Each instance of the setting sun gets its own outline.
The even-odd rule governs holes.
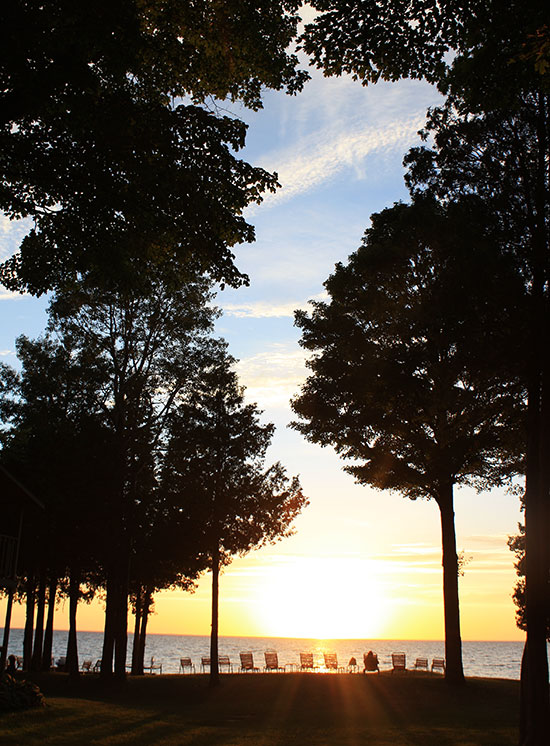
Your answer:
[[[270,568],[269,577],[261,592],[259,625],[268,635],[325,639],[348,638],[375,638],[382,635],[387,621],[389,607],[384,588],[376,577],[376,562],[357,559],[323,557],[319,558],[302,558]]]

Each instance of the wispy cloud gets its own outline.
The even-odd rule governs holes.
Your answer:
[[[224,315],[240,318],[271,318],[292,317],[298,305],[292,302],[284,303],[271,303],[262,301],[257,302],[236,304],[232,303],[225,305],[223,308]]]
[[[0,300],[15,300],[23,298],[25,295],[18,292],[10,291],[0,286]]]
[[[307,310],[309,307],[309,301],[305,302],[293,301],[282,302],[258,301],[233,303],[222,304],[223,311],[224,315],[240,318],[272,318],[293,317],[296,310],[300,309]],[[329,296],[325,291],[314,296],[311,300],[323,300]]]
[[[302,139],[298,144],[287,150],[265,155],[262,159],[264,165],[277,171],[282,188],[275,193],[267,195],[264,201],[264,206],[277,204],[313,189],[321,184],[332,180],[346,170],[352,170],[357,177],[363,177],[366,171],[365,162],[368,156],[375,154],[383,154],[396,149],[403,151],[409,146],[424,122],[424,116],[414,116],[406,119],[390,122],[383,126],[357,127],[344,132],[332,127]]]
[[[305,354],[301,349],[288,345],[274,344],[267,350],[247,358],[240,360],[236,367],[240,379],[247,389],[246,394],[248,400],[258,402],[261,407],[268,406],[288,406],[289,399],[296,393],[307,373],[305,366]]]
[[[0,350],[0,357],[14,357],[16,353],[15,352],[14,350],[4,349],[6,350]]]
[[[473,549],[479,552],[483,548],[500,548],[508,550],[507,544],[508,536],[503,534],[488,534],[484,535],[475,535],[465,536],[464,541]]]

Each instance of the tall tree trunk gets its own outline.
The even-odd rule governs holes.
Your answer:
[[[35,579],[33,574],[29,574],[26,584],[26,618],[24,631],[23,650],[23,669],[27,671],[30,670],[32,652],[35,600]]]
[[[115,603],[116,599],[115,588],[115,574],[113,564],[108,569],[106,587],[106,604],[104,624],[104,632],[100,673],[102,678],[106,679],[111,677],[113,673],[113,660],[115,636]]]
[[[120,564],[123,559],[122,545],[125,534],[124,527],[124,510],[125,452],[118,443],[118,465],[114,471],[111,498],[112,506],[112,519],[109,526],[109,534],[110,544],[107,570],[105,618],[101,665],[101,678],[107,679],[112,677],[116,666],[117,642],[120,638],[120,608],[121,604],[120,591]]]
[[[219,685],[220,681],[219,675],[218,654],[218,639],[219,617],[219,580],[220,558],[219,546],[216,546],[212,554],[212,614],[211,627],[210,650],[210,671],[209,686],[214,687]]]
[[[139,664],[138,664],[140,645],[140,628],[142,613],[142,589],[141,584],[138,583],[135,598],[135,614],[134,629],[132,649],[132,664],[131,671],[132,675],[139,675]]]
[[[78,679],[79,672],[77,633],[77,627],[76,622],[78,602],[80,597],[80,568],[74,565],[71,569],[69,591],[69,629],[66,658],[67,670],[71,679]]]
[[[549,396],[548,385],[539,384],[535,373],[533,384],[530,388],[528,406],[528,436],[525,505],[525,595],[526,639],[521,684],[520,746],[541,746],[548,743],[548,735],[550,731],[550,714],[546,634],[548,599],[548,564],[546,555],[548,538],[548,484],[545,464],[548,459],[547,429],[543,421],[544,408],[542,399]],[[547,376],[540,375],[541,383]]]
[[[547,284],[550,280],[548,268],[550,255],[547,214],[550,197],[550,176],[548,171],[549,139],[548,97],[539,93],[537,128],[538,148],[538,161],[532,248],[533,280],[531,290],[532,305],[530,322],[531,344],[528,367],[527,455],[525,501],[525,597],[526,645],[524,653],[525,664],[522,668],[520,732],[520,746],[541,746],[548,743],[550,731],[550,695],[546,633],[548,607],[550,563],[548,545],[550,541],[550,313]]]
[[[139,635],[138,673],[143,675],[144,671],[144,659],[146,643],[146,634],[149,614],[152,601],[152,594],[150,589],[148,586],[143,589],[143,605],[141,619],[141,623]]]
[[[8,590],[6,609],[3,634],[2,647],[0,658],[0,676],[4,673],[8,652],[9,638],[11,626],[11,619],[13,603],[13,599],[15,590],[14,584],[11,584]]]
[[[437,501],[440,509],[442,536],[443,592],[444,602],[446,681],[453,684],[464,684],[464,677],[462,660],[458,584],[458,560],[456,546],[453,497],[453,484],[449,483],[440,490]]]
[[[41,570],[37,596],[36,617],[34,641],[31,663],[31,670],[36,671],[41,669],[44,634],[44,623],[46,588],[46,575],[45,570]]]
[[[51,667],[53,636],[54,619],[57,587],[58,580],[56,573],[52,571],[48,591],[48,607],[44,639],[42,659],[42,671],[48,671]]]
[[[127,643],[128,607],[129,565],[130,552],[128,542],[128,538],[125,534],[121,554],[121,560],[119,567],[117,589],[117,609],[115,633],[114,668],[115,677],[121,679],[125,678],[126,674]]]

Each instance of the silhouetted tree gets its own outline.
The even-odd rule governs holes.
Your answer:
[[[202,279],[189,280],[186,284],[173,284],[163,276],[151,271],[147,290],[116,292],[79,288],[59,295],[51,306],[51,325],[60,335],[70,337],[77,348],[91,350],[106,368],[103,419],[111,435],[113,466],[108,493],[110,515],[105,531],[108,553],[105,559],[107,584],[105,630],[102,658],[102,675],[111,675],[114,657],[117,676],[125,676],[127,637],[127,607],[129,575],[133,544],[137,537],[136,507],[141,498],[148,499],[154,474],[154,452],[160,446],[168,416],[176,401],[187,394],[199,371],[215,312],[209,306],[209,283]]]
[[[292,407],[302,420],[292,425],[314,443],[333,446],[344,459],[356,462],[344,468],[360,483],[398,491],[410,498],[433,498],[441,513],[446,664],[446,679],[457,684],[463,681],[458,592],[458,567],[454,524],[453,485],[474,484],[480,489],[499,483],[507,471],[517,469],[514,437],[521,410],[521,388],[513,381],[496,376],[484,363],[479,318],[487,315],[486,298],[487,285],[506,279],[474,210],[450,204],[446,209],[429,200],[412,205],[399,204],[371,217],[372,227],[366,231],[362,246],[325,283],[330,301],[314,303],[313,313],[296,312],[296,324],[302,331],[301,344],[314,354],[308,363],[312,373]]]
[[[265,468],[265,455],[273,433],[273,425],[260,425],[260,413],[255,405],[245,404],[243,392],[231,367],[234,362],[221,347],[209,366],[202,371],[200,383],[187,403],[176,410],[172,419],[163,475],[164,488],[174,493],[173,503],[179,502],[182,511],[190,515],[207,548],[212,576],[212,619],[210,657],[211,661],[210,683],[215,686],[219,681],[218,660],[218,607],[220,570],[235,555],[241,556],[269,542],[274,542],[292,533],[291,523],[309,501],[303,496],[298,478],[288,479],[280,462]]]
[[[431,113],[426,134],[433,137],[434,147],[413,150],[406,159],[410,167],[408,177],[409,185],[415,194],[428,192],[441,201],[464,197],[482,199],[499,230],[498,243],[500,251],[506,254],[524,288],[524,295],[506,326],[493,341],[495,345],[495,367],[511,370],[523,381],[528,405],[526,438],[524,442],[525,460],[526,591],[525,600],[527,641],[522,664],[522,744],[538,744],[546,741],[549,727],[546,628],[550,550],[549,532],[550,518],[550,461],[544,456],[550,449],[547,409],[550,393],[548,387],[550,302],[548,278],[550,175],[547,168],[550,131],[549,98],[537,92],[527,92],[517,96],[522,105],[513,111],[495,109],[473,117],[459,97]]]
[[[70,590],[69,638],[67,658],[69,673],[78,674],[78,661],[76,643],[76,611],[81,585],[97,562],[98,542],[82,542],[82,536],[90,532],[96,534],[101,524],[101,488],[107,480],[108,454],[103,447],[106,434],[100,419],[101,407],[98,392],[104,382],[104,372],[96,360],[47,337],[36,340],[20,337],[15,345],[22,366],[19,375],[3,369],[5,383],[1,406],[5,429],[2,435],[1,459],[43,499],[46,509],[26,532],[20,555],[22,570],[26,577],[27,616],[24,649],[25,666],[38,671],[51,658],[51,637],[56,589],[59,577],[67,577]],[[50,610],[44,647],[44,621],[47,584],[50,592]],[[32,640],[35,603],[36,607],[36,626],[33,645]]]

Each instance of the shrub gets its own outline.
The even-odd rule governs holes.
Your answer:
[[[17,680],[12,676],[8,674],[4,674],[0,680],[0,711],[10,711],[21,710],[40,706],[44,706],[45,702],[44,696],[37,685],[29,681],[23,680]]]

